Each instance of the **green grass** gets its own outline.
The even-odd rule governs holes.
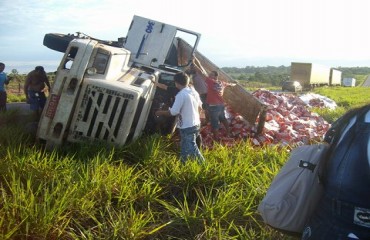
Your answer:
[[[327,121],[331,123],[337,119],[347,111],[352,108],[359,107],[370,103],[370,88],[366,87],[324,87],[322,88],[318,88],[313,91],[316,93],[325,96],[335,101],[338,107],[334,111],[326,108],[322,109],[314,109],[313,111],[317,112],[320,116],[324,117]]]
[[[34,146],[32,136],[24,133],[22,129],[12,124],[15,113],[1,115],[0,136],[1,141],[0,160],[0,239],[234,239],[289,239],[264,225],[256,209],[272,178],[277,172],[287,155],[286,149],[280,149],[276,147],[265,147],[257,149],[247,142],[231,148],[217,146],[214,150],[204,151],[207,162],[201,166],[192,160],[185,165],[181,164],[177,156],[177,149],[169,138],[157,136],[145,137],[138,141],[121,148],[113,148],[102,143],[98,144],[87,143],[68,145],[61,149],[50,152],[43,150],[41,145]]]
[[[330,98],[336,102],[338,106],[347,109],[364,105],[370,103],[370,88],[368,87],[325,87],[323,88],[317,88],[314,92]]]
[[[19,121],[19,112],[9,111],[0,115],[0,239],[297,239],[278,232],[265,225],[257,211],[257,207],[274,177],[287,159],[289,147],[268,146],[255,147],[247,141],[231,148],[220,145],[211,150],[202,151],[207,161],[201,165],[191,161],[184,165],[178,160],[178,148],[169,138],[156,135],[146,137],[118,149],[102,143],[69,144],[55,151],[44,151],[42,146],[34,142],[34,136],[27,129],[23,121]],[[366,88],[319,89],[340,104],[339,110],[321,110],[327,120],[334,119],[349,108],[367,103],[363,98],[370,99]]]

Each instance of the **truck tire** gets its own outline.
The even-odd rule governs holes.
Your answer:
[[[43,45],[53,50],[65,53],[66,50],[69,44],[72,40],[76,38],[76,37],[72,35],[68,35],[55,33],[48,33],[50,34],[45,34],[43,42]]]

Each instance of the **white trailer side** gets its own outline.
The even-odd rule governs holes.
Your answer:
[[[305,87],[325,85],[329,85],[330,73],[330,68],[321,65],[309,63],[304,63],[292,62],[291,65],[291,80],[298,81]]]
[[[332,68],[331,67],[330,74],[330,86],[340,86],[341,84],[342,72],[336,69]]]
[[[351,87],[355,87],[356,81],[356,79],[354,78],[343,78],[343,86]]]

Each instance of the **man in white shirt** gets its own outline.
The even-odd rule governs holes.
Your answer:
[[[198,92],[192,90],[189,86],[189,78],[185,73],[181,72],[175,75],[174,78],[175,84],[179,91],[176,96],[172,107],[168,110],[160,110],[156,112],[156,116],[178,116],[178,120],[177,125],[180,131],[181,143],[181,160],[184,164],[189,157],[197,159],[199,162],[203,162],[204,158],[201,153],[196,143],[196,139],[199,134],[200,126],[200,117],[199,112],[201,108],[201,103]]]

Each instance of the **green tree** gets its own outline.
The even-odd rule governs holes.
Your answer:
[[[19,74],[18,70],[16,69],[12,69],[10,74],[9,75],[10,78],[9,79],[13,81],[18,83],[18,91],[20,94],[21,90],[21,83],[24,79],[24,76]]]

